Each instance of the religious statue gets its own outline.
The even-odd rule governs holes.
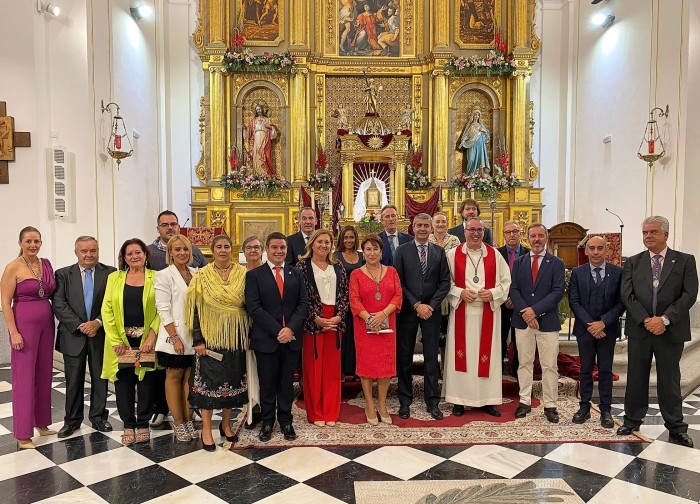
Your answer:
[[[348,110],[341,104],[338,108],[334,109],[330,117],[337,119],[337,130],[341,130],[350,131],[350,125],[347,114],[348,114]]]
[[[490,133],[488,129],[481,121],[481,110],[474,110],[472,114],[470,123],[466,126],[459,142],[458,149],[463,149],[466,167],[465,171],[467,175],[478,174],[485,174],[491,172],[486,145],[490,140]]]
[[[413,116],[416,110],[412,108],[405,108],[402,112],[401,118],[399,122],[398,129],[400,131],[411,131],[412,127]]]
[[[262,173],[268,176],[274,176],[276,171],[272,163],[272,140],[276,139],[279,133],[278,127],[271,122],[268,116],[268,106],[263,103],[256,103],[254,109],[254,117],[250,119],[244,133],[247,137],[248,149],[248,163],[250,168],[257,173]]]
[[[367,94],[366,99],[365,97],[366,113],[367,115],[371,115],[378,116],[377,103],[378,96],[379,92],[383,90],[383,86],[377,84],[374,78],[369,77],[365,76],[366,83],[366,87],[364,90]]]

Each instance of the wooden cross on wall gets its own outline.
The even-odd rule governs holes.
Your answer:
[[[6,115],[6,102],[0,101],[0,184],[9,184],[9,178],[8,161],[15,161],[15,147],[31,147],[31,137],[29,132],[14,132],[14,118]]]

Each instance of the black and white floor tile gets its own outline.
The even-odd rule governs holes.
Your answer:
[[[161,429],[153,430],[151,444],[125,447],[120,444],[122,425],[118,418],[113,396],[109,396],[110,420],[115,430],[106,434],[95,431],[86,424],[70,438],[61,441],[55,436],[34,439],[37,450],[17,451],[12,433],[11,384],[9,367],[0,367],[0,501],[4,503],[187,503],[322,503],[355,502],[354,482],[371,481],[534,479],[563,479],[584,502],[599,503],[620,502],[680,504],[700,501],[700,448],[692,449],[670,444],[657,406],[653,404],[641,432],[655,442],[635,444],[593,443],[482,445],[465,446],[305,447],[228,451],[220,448],[214,453],[202,451],[200,442],[176,443],[167,424]],[[695,445],[700,447],[700,393],[699,389],[685,400],[684,408]],[[56,371],[53,378],[53,429],[62,427],[65,381],[64,374]],[[616,399],[613,414],[622,414],[622,399]],[[218,429],[213,437],[220,443]]]

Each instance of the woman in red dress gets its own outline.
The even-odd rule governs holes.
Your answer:
[[[369,425],[377,425],[379,421],[374,406],[372,395],[373,380],[378,382],[378,409],[379,417],[383,423],[392,424],[392,419],[386,408],[386,400],[390,378],[396,375],[396,332],[395,312],[401,309],[402,291],[399,278],[395,268],[381,265],[382,241],[376,234],[368,234],[362,242],[361,246],[366,262],[364,266],[352,272],[350,280],[350,307],[354,317],[354,330],[357,359],[356,372],[360,377],[366,402],[365,411]],[[390,331],[380,330],[386,323],[387,318]]]

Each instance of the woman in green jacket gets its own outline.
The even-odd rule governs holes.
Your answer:
[[[102,319],[106,335],[102,377],[115,383],[115,391],[118,413],[124,425],[123,445],[150,442],[149,420],[153,413],[153,384],[151,374],[153,368],[137,365],[119,369],[118,356],[122,355],[129,349],[137,348],[144,352],[152,352],[156,341],[160,320],[156,310],[154,282],[155,271],[146,268],[150,254],[145,243],[139,239],[135,238],[125,241],[119,252],[119,270],[109,275],[102,307]],[[135,406],[136,392],[138,392],[138,407]]]

